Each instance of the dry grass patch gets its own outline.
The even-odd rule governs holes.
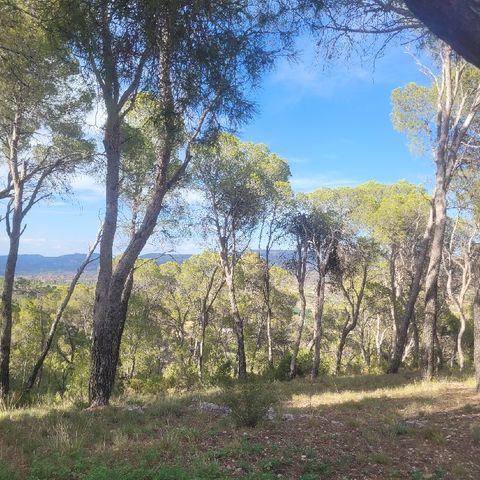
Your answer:
[[[0,413],[0,480],[102,480],[119,478],[129,480],[197,480],[240,478],[256,480],[291,479],[311,480],[320,478],[343,479],[412,479],[417,478],[480,479],[480,466],[477,460],[480,437],[480,398],[473,392],[473,382],[445,380],[429,383],[418,382],[416,376],[394,376],[343,377],[316,382],[300,381],[276,384],[281,403],[276,419],[262,422],[255,428],[237,427],[230,416],[201,411],[195,407],[199,400],[222,402],[217,390],[179,397],[120,399],[111,407],[95,411],[82,410],[70,405],[60,405],[52,409],[44,406]],[[271,389],[271,383],[262,388]]]

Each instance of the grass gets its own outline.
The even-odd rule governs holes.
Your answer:
[[[428,478],[441,479],[480,479],[480,466],[477,460],[480,441],[480,397],[474,393],[472,380],[444,379],[430,383],[422,383],[413,375],[327,378],[314,383],[300,380],[276,385],[280,401],[275,419],[261,422],[256,428],[237,427],[231,417],[199,410],[198,401],[222,401],[217,391],[159,398],[141,397],[119,400],[104,410],[89,411],[67,404],[50,407],[43,405],[0,412],[0,480],[135,480],[228,479],[232,478],[257,479],[400,479]]]

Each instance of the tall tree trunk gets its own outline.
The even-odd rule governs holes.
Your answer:
[[[111,396],[115,379],[119,356],[121,340],[128,310],[128,303],[133,285],[133,272],[129,273],[127,278],[112,276],[112,283],[110,287],[106,313],[101,322],[97,322],[94,332],[91,357],[92,357],[90,380],[90,406],[95,407],[107,405]]]
[[[107,151],[107,208],[100,252],[100,267],[99,278],[97,282],[91,362],[90,389],[90,403],[92,407],[108,404],[115,378],[122,334],[124,327],[133,278],[134,264],[154,230],[162,207],[165,195],[184,170],[180,168],[170,180],[168,176],[168,169],[174,147],[175,126],[173,117],[175,112],[170,75],[170,65],[167,53],[160,55],[160,84],[165,96],[166,110],[169,114],[165,121],[163,142],[157,154],[157,168],[152,196],[146,207],[141,224],[133,234],[115,269],[112,274],[112,252],[118,214],[119,172],[121,138],[119,117],[107,124],[105,147]],[[197,137],[191,137],[185,154],[189,159],[191,143]],[[185,160],[184,167],[189,163]],[[111,215],[116,221],[111,221]]]
[[[200,339],[198,347],[197,366],[199,378],[200,382],[203,382],[203,375],[204,353],[204,346],[205,342],[206,328],[208,320],[208,313],[204,307],[202,307],[201,317],[200,322],[201,322],[201,326]]]
[[[462,343],[463,337],[466,327],[466,322],[465,315],[462,308],[459,313],[460,319],[460,328],[457,337],[457,352],[458,360],[460,371],[462,371],[464,367],[464,355]]]
[[[270,264],[270,253],[272,232],[270,231],[266,249],[265,252],[264,279],[263,294],[264,292],[264,301],[266,309],[266,326],[267,348],[268,357],[267,358],[269,368],[273,369],[274,365],[273,352],[272,323],[271,289]]]
[[[412,328],[412,333],[414,341],[414,361],[413,365],[417,368],[419,367],[420,355],[420,339],[418,327],[416,318],[415,314],[413,315],[411,324]]]
[[[427,225],[421,242],[419,246],[419,252],[416,259],[414,276],[411,283],[407,302],[401,322],[396,333],[396,339],[393,354],[391,358],[387,373],[397,373],[400,367],[407,340],[409,326],[414,316],[416,302],[421,289],[421,282],[428,255],[430,240],[432,235],[434,222],[434,209],[432,204]]]
[[[477,283],[474,300],[473,307],[474,338],[474,361],[476,384],[476,391],[480,394],[480,287]],[[479,281],[478,276],[477,277],[477,282]]]
[[[435,364],[434,360],[435,350],[435,341],[438,310],[438,282],[441,264],[446,223],[446,179],[443,158],[437,160],[436,186],[433,200],[434,216],[434,226],[428,266],[425,283],[425,311],[422,344],[422,374],[424,379],[429,380],[433,379]]]
[[[120,347],[114,344],[120,341],[119,334],[120,328],[114,314],[119,313],[121,294],[124,286],[116,282],[115,289],[111,289],[112,277],[113,247],[117,225],[120,177],[119,179],[120,165],[121,134],[119,113],[116,106],[107,106],[107,119],[103,141],[107,160],[105,217],[104,215],[103,234],[100,241],[99,264],[99,269],[96,286],[94,307],[92,352],[91,353],[91,367],[89,395],[91,406],[100,406],[108,404],[115,375],[116,365],[114,352]],[[114,306],[111,300],[114,296]]]
[[[8,395],[10,386],[10,361],[12,326],[12,308],[16,266],[18,255],[20,237],[22,233],[23,205],[24,184],[20,176],[18,166],[18,149],[20,137],[21,119],[20,112],[16,110],[9,147],[9,155],[8,159],[9,169],[9,173],[13,183],[14,191],[14,198],[9,202],[7,214],[5,219],[8,237],[9,237],[9,249],[4,274],[4,280],[1,300],[2,300],[1,320],[2,320],[0,336],[0,400],[3,400]]]
[[[273,350],[272,326],[272,309],[268,305],[266,315],[266,333],[267,337],[268,359],[268,367],[271,369],[274,369]]]
[[[316,289],[316,303],[315,307],[314,330],[314,355],[311,376],[312,380],[318,378],[320,367],[320,352],[322,333],[323,328],[322,323],[325,289],[325,273],[320,271]]]
[[[0,400],[5,398],[9,394],[10,380],[10,357],[11,349],[12,323],[12,313],[13,293],[15,278],[15,273],[19,247],[19,242],[21,234],[22,209],[21,200],[15,204],[13,212],[11,225],[11,229],[9,233],[9,248],[4,275],[4,279],[2,295],[2,324],[0,342]]]
[[[237,342],[238,377],[244,380],[247,376],[247,369],[245,348],[244,335],[244,328],[243,319],[238,308],[233,274],[232,270],[224,263],[229,261],[228,260],[222,260],[224,264],[225,280],[227,286],[229,297],[231,313],[234,321],[234,330]]]
[[[300,307],[299,317],[299,321],[297,329],[297,333],[295,341],[293,348],[291,360],[290,365],[289,378],[292,379],[296,377],[297,373],[297,359],[301,343],[302,335],[305,321],[306,313],[306,299],[303,284],[298,286],[299,291]]]

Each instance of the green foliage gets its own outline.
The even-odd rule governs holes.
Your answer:
[[[191,390],[194,386],[198,384],[198,373],[193,366],[186,368],[182,368],[182,366],[177,363],[171,362],[164,370],[163,375],[164,383],[167,388],[173,388],[181,390]]]
[[[255,427],[260,422],[265,419],[268,412],[279,400],[274,384],[267,384],[254,380],[246,380],[244,381],[230,382],[225,385],[223,389],[222,396],[223,401],[231,410],[231,414],[234,421],[237,426]]]
[[[298,353],[297,360],[297,377],[305,377],[310,374],[313,357],[312,351],[306,348],[301,348]],[[289,380],[290,368],[290,364],[292,356],[290,352],[281,357],[273,372],[273,377],[277,380]],[[328,372],[330,367],[325,359],[321,358],[320,375],[324,374]]]
[[[218,221],[231,235],[235,234],[239,242],[242,235],[248,234],[256,225],[263,214],[267,204],[276,193],[275,186],[277,182],[284,182],[288,179],[289,173],[288,165],[286,161],[271,153],[265,145],[248,142],[242,142],[234,136],[226,134],[221,134],[213,146],[205,147],[199,147],[195,153],[192,176],[196,187],[205,195],[207,203],[204,220],[208,232]],[[215,232],[216,236],[222,232]]]
[[[391,116],[392,122],[395,129],[406,134],[410,142],[411,149],[416,153],[422,154],[430,146],[436,132],[434,123],[435,119],[437,92],[435,88],[420,86],[414,83],[409,83],[405,87],[395,89],[392,93],[392,98],[393,110]]]

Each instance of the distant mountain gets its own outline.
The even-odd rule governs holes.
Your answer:
[[[85,254],[76,253],[53,257],[34,254],[23,254],[18,256],[16,272],[18,276],[40,276],[44,275],[53,276],[61,276],[76,272],[85,257]],[[182,262],[191,256],[188,254],[177,254],[169,255],[154,253],[142,255],[141,258],[148,258],[155,259],[158,264],[162,264],[171,261]],[[94,260],[85,268],[85,274],[90,276],[95,275],[98,267],[98,254],[94,254]],[[7,256],[0,256],[0,276],[3,276],[6,262]]]
[[[75,253],[55,257],[32,254],[23,254],[18,257],[16,272],[18,276],[33,277],[50,277],[61,278],[65,276],[71,276],[78,268],[86,256],[80,253]],[[159,264],[163,264],[170,261],[175,261],[181,263],[189,258],[192,254],[170,254],[151,253],[142,255],[140,258],[149,259],[154,259]],[[290,252],[283,250],[271,250],[270,257],[271,264],[283,265]],[[98,254],[95,254],[94,259],[85,269],[85,276],[90,277],[95,276],[98,266]],[[0,256],[0,277],[3,276],[7,257],[5,256]],[[264,257],[264,251],[257,252]]]

